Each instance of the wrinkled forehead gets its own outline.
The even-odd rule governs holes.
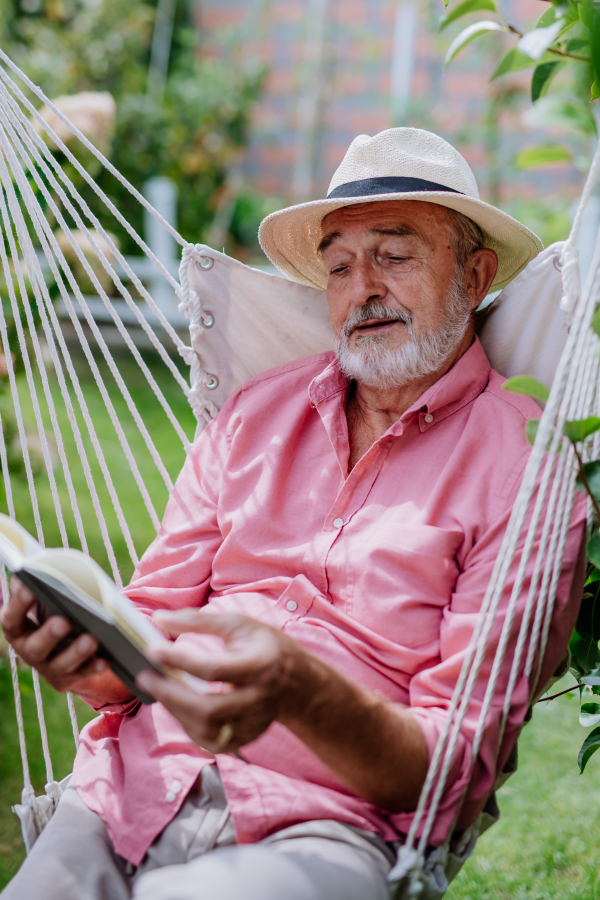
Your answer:
[[[435,237],[442,230],[446,233],[446,227],[452,227],[452,213],[447,209],[437,204],[425,201],[409,200],[386,200],[345,206],[332,211],[324,217],[321,223],[322,239],[318,249],[322,252],[338,238],[345,235],[367,233],[392,233],[413,237],[424,241],[431,246],[435,243]]]

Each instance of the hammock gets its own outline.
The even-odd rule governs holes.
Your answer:
[[[248,378],[286,361],[330,349],[333,342],[323,293],[244,266],[205,246],[187,244],[0,49],[0,185],[0,262],[8,291],[45,466],[63,544],[68,545],[64,513],[71,507],[82,548],[87,552],[89,528],[80,511],[44,359],[49,354],[89,489],[96,518],[116,584],[121,585],[115,553],[90,466],[98,464],[131,560],[138,560],[127,517],[77,376],[45,278],[50,273],[99,390],[148,513],[157,530],[160,522],[135,455],[107,390],[87,336],[89,330],[116,383],[167,491],[173,487],[168,473],[48,221],[51,212],[121,338],[186,451],[191,444],[123,322],[123,309],[142,331],[191,404],[200,430],[212,419],[227,396]],[[515,618],[536,533],[542,535],[518,633],[503,712],[504,726],[519,673],[536,676],[543,659],[575,492],[573,448],[560,440],[564,420],[582,418],[598,410],[598,341],[589,326],[600,289],[600,238],[582,297],[580,293],[575,239],[600,166],[600,154],[597,150],[568,240],[545,249],[502,293],[481,317],[479,334],[493,366],[506,376],[526,372],[553,384],[525,474],[418,805],[414,821],[390,877],[396,898],[439,899],[473,848],[478,835],[498,816],[492,802],[456,845],[428,846],[459,731],[473,695],[519,540],[525,542],[487,685],[473,747],[475,761]],[[38,98],[183,248],[179,283],[160,262],[32,104],[20,84]],[[60,151],[171,286],[189,323],[191,346],[183,342],[115,243],[53,156],[49,143]],[[53,775],[37,672],[33,676],[47,780],[46,796],[36,798],[29,774],[15,654],[9,649],[24,777],[22,803],[16,806],[28,852],[55,809],[62,790]],[[0,318],[0,333],[29,490],[40,543],[44,536],[22,408],[9,347],[6,321]],[[59,496],[51,452],[44,428],[44,416],[51,420],[69,502]],[[0,462],[10,516],[15,516],[6,445],[0,427]],[[186,382],[164,344],[168,339],[190,367],[190,385]],[[40,340],[24,272],[35,301],[47,350]],[[94,252],[94,266],[73,234],[78,229]],[[68,699],[76,746],[78,732],[72,697]],[[7,596],[6,573],[0,571],[0,587]],[[20,323],[19,300],[24,310],[27,328]],[[597,434],[589,453],[599,451]],[[99,277],[97,262],[109,280]]]

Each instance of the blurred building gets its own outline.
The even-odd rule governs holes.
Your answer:
[[[511,163],[519,149],[540,142],[540,134],[522,123],[521,112],[528,104],[530,72],[489,83],[489,76],[514,39],[496,34],[467,47],[444,72],[443,59],[451,39],[473,16],[439,34],[438,27],[443,8],[442,0],[209,0],[198,0],[197,19],[205,53],[229,53],[265,63],[269,73],[263,97],[256,112],[250,151],[245,164],[245,176],[259,189],[288,201],[300,201],[325,194],[331,176],[352,139],[359,133],[373,134],[398,123],[430,128],[455,143],[475,170],[483,198],[511,207],[511,201],[558,194],[575,197],[582,178],[567,164],[534,171],[516,172]],[[534,22],[549,6],[541,0],[507,0],[500,4],[507,19],[518,25]]]

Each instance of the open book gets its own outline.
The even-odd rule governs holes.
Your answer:
[[[155,701],[135,684],[135,678],[142,669],[152,669],[162,674],[175,674],[171,670],[149,661],[145,654],[148,644],[167,640],[117,587],[96,562],[76,549],[45,549],[19,524],[4,514],[0,514],[0,560],[30,588],[46,612],[64,616],[72,623],[71,639],[84,632],[91,632],[99,643],[98,655],[106,659],[115,673],[132,692],[145,704]]]

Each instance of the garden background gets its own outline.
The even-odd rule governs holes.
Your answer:
[[[252,264],[265,264],[255,237],[261,217],[286,203],[322,195],[350,140],[358,133],[374,133],[396,123],[430,128],[455,143],[474,168],[483,197],[521,219],[548,243],[565,237],[596,133],[592,123],[532,109],[527,71],[489,81],[509,44],[508,35],[491,34],[465,51],[444,71],[444,57],[451,40],[473,18],[452,24],[440,34],[441,2],[401,3],[379,0],[207,0],[193,4],[178,0],[119,3],[114,0],[0,0],[0,45],[51,98],[91,91],[103,101],[86,105],[90,133],[120,171],[140,190],[157,176],[170,179],[178,193],[176,224],[185,239],[208,243]],[[456,900],[495,898],[596,898],[600,893],[595,848],[599,819],[600,763],[594,758],[580,777],[576,756],[581,743],[577,695],[568,695],[539,704],[520,741],[521,768],[500,793],[501,823],[486,835],[447,896]],[[9,807],[20,799],[21,774],[8,659],[0,644],[0,887],[11,877],[23,855],[18,822]],[[133,538],[139,553],[151,542],[153,530],[88,366],[75,358],[77,373],[115,479],[115,486],[134,523]],[[116,351],[119,368],[172,478],[176,477],[185,454],[137,369]],[[110,373],[98,362],[159,514],[164,508],[167,493],[158,478]],[[51,746],[58,779],[70,771],[72,741],[65,700],[44,689]],[[44,775],[30,674],[23,668],[21,680],[34,785],[43,791]],[[195,423],[184,395],[155,356],[145,350],[144,358],[190,438]],[[33,531],[33,518],[15,436],[10,433],[14,497],[19,520]],[[145,227],[142,215],[123,188],[99,168],[92,174],[140,233]],[[40,462],[34,473],[48,545],[60,543],[47,477]],[[497,4],[505,18],[525,29],[549,7],[541,0]],[[36,431],[23,370],[18,375],[27,428]],[[69,435],[67,412],[48,366],[62,432]],[[74,463],[74,481],[83,510],[88,501],[84,471]],[[125,547],[114,541],[124,579],[132,573]],[[0,410],[11,428],[0,358]],[[107,565],[99,533],[89,546],[93,556]],[[124,252],[136,252],[125,231],[114,231]],[[100,497],[111,529],[117,531],[106,494]],[[80,725],[92,716],[90,710],[78,702]],[[555,148],[541,167],[539,147]],[[90,192],[89,201],[102,220],[104,212]],[[78,459],[74,440],[66,448],[70,459]],[[68,521],[69,536],[77,546],[73,523]],[[556,691],[574,681],[569,675]]]

